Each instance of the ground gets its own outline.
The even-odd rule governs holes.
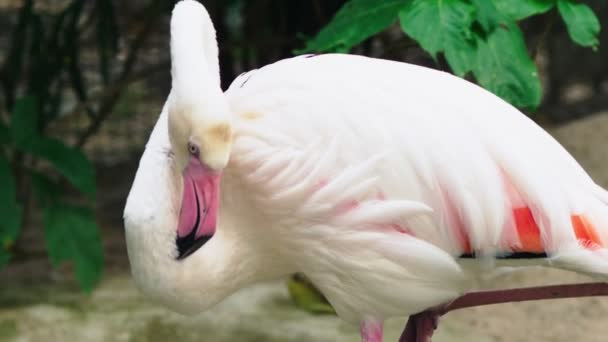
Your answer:
[[[262,284],[243,290],[208,312],[190,319],[170,312],[150,302],[135,290],[128,273],[120,216],[121,207],[132,176],[115,177],[116,170],[101,169],[99,173],[104,199],[99,206],[101,224],[103,228],[107,265],[103,281],[90,295],[80,292],[72,281],[67,268],[53,270],[44,256],[44,247],[33,244],[28,255],[0,273],[0,341],[164,341],[177,340],[181,342],[198,341],[358,341],[357,328],[328,315],[312,315],[296,309],[290,301],[284,283]],[[498,305],[457,311],[443,317],[434,342],[483,341],[605,341],[608,331],[605,319],[608,315],[608,298],[588,298]],[[552,134],[565,145],[600,184],[608,186],[608,117],[608,113],[603,113],[551,130]],[[511,275],[499,286],[512,287],[524,284],[590,281],[586,277],[560,271],[544,269],[532,269]],[[406,319],[396,319],[388,322],[385,341],[396,341]],[[122,173],[133,174],[134,164],[116,166]]]

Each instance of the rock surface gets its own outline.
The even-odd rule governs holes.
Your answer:
[[[315,316],[293,308],[283,283],[262,284],[241,291],[208,312],[189,318],[170,312],[150,302],[140,295],[134,287],[126,270],[111,268],[101,284],[89,295],[79,292],[70,280],[56,274],[49,279],[33,276],[29,270],[36,267],[12,265],[13,274],[0,276],[0,341],[84,341],[88,342],[107,341],[218,341],[358,341],[358,329],[332,316]],[[456,311],[443,318],[435,337],[434,342],[485,341],[605,341],[608,334],[608,298],[589,298],[499,305]],[[608,186],[608,113],[603,113],[549,131],[569,150],[600,184]],[[511,275],[499,284],[502,288],[539,283],[557,283],[589,281],[586,277],[565,272],[545,269],[529,269]],[[387,323],[385,341],[396,341],[405,319],[394,319]],[[45,269],[46,261],[39,261],[38,269]]]
[[[185,317],[168,311],[146,300],[133,286],[128,274],[119,274],[106,278],[93,294],[89,296],[75,292],[73,288],[62,286],[41,287],[37,286],[24,286],[3,289],[0,299],[0,341],[85,341],[89,342],[114,341],[181,341],[215,341],[219,342],[238,341],[358,341],[358,329],[332,315],[314,315],[295,309],[288,297],[284,283],[261,284],[239,292],[211,310],[192,318]],[[438,336],[438,341],[446,340],[455,341],[450,336],[462,336],[462,341],[469,340],[467,330],[446,322]],[[387,341],[397,340],[402,324],[401,320],[394,320],[388,323]]]
[[[575,121],[563,126],[548,130],[577,160],[596,182],[606,188],[608,188],[608,112],[602,112],[581,120]]]

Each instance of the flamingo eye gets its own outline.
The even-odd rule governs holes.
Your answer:
[[[190,154],[194,156],[198,156],[199,154],[199,147],[195,143],[189,142],[188,143],[188,150]]]

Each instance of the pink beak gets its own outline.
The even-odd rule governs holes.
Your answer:
[[[219,205],[219,186],[221,174],[204,166],[197,157],[191,156],[188,165],[183,173],[183,194],[182,201],[177,229],[177,237],[176,242],[178,249],[178,259],[182,259],[193,253],[212,237],[216,230],[217,216]]]

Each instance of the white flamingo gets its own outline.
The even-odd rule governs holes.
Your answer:
[[[403,63],[336,54],[286,59],[238,77],[224,94],[220,88],[218,53],[214,27],[203,5],[189,0],[177,3],[171,22],[172,89],[144,152],[124,212],[128,251],[135,281],[143,291],[178,312],[193,313],[205,310],[245,285],[298,272],[306,274],[331,303],[340,317],[360,325],[363,341],[376,342],[382,340],[382,322],[386,317],[413,315],[401,340],[429,341],[438,316],[452,308],[498,301],[543,298],[542,291],[518,297],[509,292],[498,293],[499,299],[468,295],[451,302],[471,289],[475,283],[500,270],[494,260],[511,256],[530,259],[524,262],[578,271],[605,280],[608,273],[608,196],[553,138],[513,107],[476,85],[442,72]],[[575,287],[569,295],[589,294],[590,287]]]

